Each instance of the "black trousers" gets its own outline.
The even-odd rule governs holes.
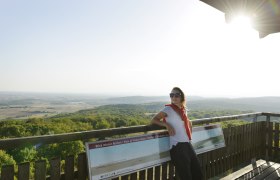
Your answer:
[[[202,180],[203,176],[199,161],[193,148],[191,144],[187,142],[179,142],[175,147],[174,145],[170,151],[171,160],[175,167],[176,171],[180,178],[180,180]]]

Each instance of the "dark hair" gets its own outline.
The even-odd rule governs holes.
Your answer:
[[[184,92],[178,87],[173,87],[172,91],[173,90],[176,90],[180,92],[181,96],[181,105],[185,107],[186,107],[186,98]]]

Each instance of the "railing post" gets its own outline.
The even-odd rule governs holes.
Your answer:
[[[87,164],[86,153],[82,153],[78,155],[78,179],[81,180],[86,180],[87,176]]]
[[[14,165],[4,165],[3,167],[2,165],[1,174],[1,180],[13,180],[14,178],[14,173],[15,175],[14,169]]]
[[[269,146],[269,129],[270,119],[270,115],[266,115],[266,124],[265,139],[265,160],[268,161],[269,161],[269,148],[268,150]]]
[[[30,174],[30,162],[24,162],[26,163],[22,163],[18,165],[18,179],[21,180],[29,180]]]
[[[254,116],[252,122],[255,123],[253,122],[257,122],[257,120],[258,116],[256,114],[255,118]]]
[[[45,180],[46,178],[46,174],[47,170],[46,168],[47,164],[46,166],[46,161],[44,160],[38,160],[40,161],[36,161],[35,164],[35,172],[34,179],[37,180]]]

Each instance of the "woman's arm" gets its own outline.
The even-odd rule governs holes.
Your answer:
[[[189,122],[190,126],[191,134],[192,132],[192,123],[189,119],[190,124]]]
[[[170,136],[171,136],[175,135],[175,131],[173,127],[169,124],[166,122],[161,121],[161,119],[165,118],[166,116],[167,118],[167,114],[163,112],[160,112],[153,117],[151,122],[153,123],[151,124],[155,124],[163,127],[167,127],[165,128],[167,129]]]

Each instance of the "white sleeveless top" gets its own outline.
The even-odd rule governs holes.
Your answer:
[[[181,118],[178,113],[173,110],[172,107],[168,106],[164,106],[166,107],[161,110],[161,111],[167,114],[167,117],[165,118],[167,123],[171,125],[174,129],[175,130],[175,134],[174,136],[170,136],[170,149],[171,149],[173,145],[177,145],[178,142],[190,142],[190,141],[187,135],[185,127],[184,122]]]

